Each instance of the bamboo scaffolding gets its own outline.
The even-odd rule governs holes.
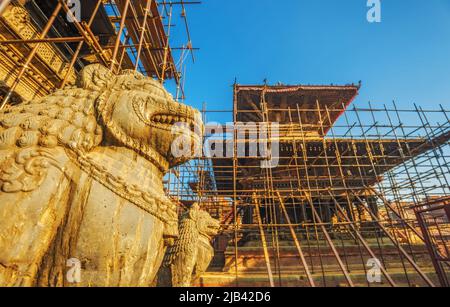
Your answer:
[[[20,69],[1,100],[0,109],[4,108],[9,103],[12,96],[18,96],[16,90],[19,84],[24,82],[24,78],[33,78],[33,74],[40,68],[34,65],[39,61],[38,49],[42,43],[65,51],[67,59],[67,65],[62,76],[55,76],[56,82],[48,85],[53,89],[63,88],[68,84],[71,77],[83,67],[85,57],[94,57],[101,63],[108,66],[116,72],[132,68],[142,73],[158,79],[162,82],[173,79],[184,99],[184,77],[183,72],[185,64],[181,60],[178,71],[174,61],[174,52],[187,52],[191,53],[194,61],[193,52],[199,49],[192,46],[186,10],[187,5],[202,3],[195,1],[175,1],[171,2],[154,0],[138,0],[106,1],[98,0],[92,6],[92,12],[83,12],[83,16],[88,15],[86,20],[78,20],[65,1],[58,0],[55,10],[49,17],[47,23],[37,37],[32,39],[11,39],[0,41],[0,45],[19,45],[30,46],[31,50],[20,62]],[[174,21],[183,23],[187,42],[181,47],[173,47],[169,45],[169,35],[174,35],[171,28],[175,26]],[[63,25],[59,22],[65,18],[64,14],[70,17],[71,22],[64,25],[78,32],[80,36],[63,37],[51,37],[49,33],[63,33],[66,29],[57,29]],[[181,18],[173,18],[167,33],[161,20],[168,17],[166,9],[158,10],[169,5],[172,9],[174,14],[181,12]],[[99,22],[105,22],[104,26],[113,26],[117,31],[113,35],[95,34]],[[114,38],[114,46],[100,41],[109,37]],[[106,11],[110,19],[103,19]],[[77,43],[74,48],[70,43]],[[17,3],[9,5],[21,5]]]
[[[239,286],[243,284],[247,273],[240,263],[241,247],[247,236],[257,232],[271,235],[271,244],[266,243],[267,252],[272,247],[271,278],[278,275],[278,285],[284,285],[285,272],[282,245],[290,241],[299,258],[297,270],[309,269],[308,284],[320,280],[323,286],[332,285],[328,276],[340,273],[348,286],[357,285],[353,278],[355,270],[368,274],[367,259],[380,259],[380,271],[389,286],[422,284],[435,287],[435,279],[445,286],[448,266],[444,252],[450,249],[445,237],[446,226],[436,219],[422,219],[421,223],[433,227],[426,240],[418,221],[411,208],[422,203],[425,209],[416,210],[416,214],[428,214],[429,197],[436,198],[435,203],[439,204],[450,195],[449,174],[450,145],[447,136],[450,126],[447,110],[422,110],[416,106],[414,110],[398,109],[394,102],[392,107],[373,108],[371,104],[366,108],[356,107],[349,109],[338,104],[332,108],[316,101],[315,108],[307,108],[297,105],[294,117],[291,108],[270,108],[262,89],[259,110],[241,110],[235,102],[233,114],[234,122],[233,132],[225,130],[220,134],[207,137],[211,141],[227,140],[232,135],[233,154],[229,157],[211,156],[198,157],[198,161],[211,161],[210,177],[214,179],[215,190],[199,187],[199,193],[218,195],[218,202],[204,207],[225,212],[230,205],[236,208],[222,219],[224,234],[233,234],[234,274]],[[239,156],[237,147],[251,144],[248,139],[239,139],[240,129],[246,129],[247,135],[255,133],[258,127],[250,128],[238,120],[244,113],[257,114],[262,124],[268,124],[272,112],[286,113],[288,120],[281,125],[280,135],[296,134],[291,137],[281,137],[280,165],[273,169],[263,171],[258,163],[263,160],[257,156]],[[305,124],[302,119],[305,113],[317,114],[318,124]],[[321,138],[301,137],[314,128],[327,137]],[[330,126],[333,114],[339,114],[345,109],[342,120]],[[401,114],[414,115],[418,120],[403,123]],[[202,110],[209,115],[229,113],[225,110]],[[431,125],[426,116],[438,117],[443,121]],[[429,268],[436,262],[436,277],[430,278]],[[338,270],[330,271],[330,260],[336,261]],[[241,217],[251,220],[252,213],[258,222],[241,222]],[[441,247],[427,252],[426,245],[434,245]],[[272,141],[270,137],[260,137],[258,141]],[[337,222],[329,220],[330,215],[338,216]],[[430,259],[426,270],[423,257]],[[189,197],[188,188],[180,197]],[[436,210],[446,208],[443,205],[435,205]],[[348,235],[351,239],[343,239],[342,235]],[[398,259],[394,268],[393,257]],[[259,204],[255,216],[255,203]],[[431,257],[441,257],[435,262]],[[367,217],[361,220],[361,213]]]

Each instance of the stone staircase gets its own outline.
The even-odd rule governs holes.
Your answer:
[[[203,274],[195,285],[202,287],[269,287],[267,268],[262,247],[256,242],[250,242],[243,246],[238,248],[238,257],[236,262],[234,247],[228,247],[224,253],[222,264],[215,263],[207,273]],[[330,248],[323,242],[317,246],[302,246],[307,262],[317,286],[338,287],[347,287],[348,284]],[[269,245],[269,252],[274,280],[276,286],[291,287],[305,287],[309,286],[298,252],[291,242],[280,242],[279,261],[275,261],[277,252]],[[372,249],[385,264],[389,274],[398,286],[427,286],[423,279],[405,259],[399,256],[399,252],[394,245],[383,242],[381,249],[373,238],[368,241]],[[336,241],[335,244],[339,254],[346,266],[352,280],[357,287],[385,287],[390,285],[383,275],[380,283],[368,284],[367,279],[367,261],[371,258],[365,251],[353,242],[348,241],[344,242]],[[437,285],[439,284],[425,246],[421,245],[415,245],[410,247],[404,246],[425,274]]]

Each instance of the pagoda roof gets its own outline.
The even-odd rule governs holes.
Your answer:
[[[337,120],[345,111],[352,102],[357,96],[361,85],[357,85],[352,84],[348,85],[277,85],[273,86],[263,85],[235,85],[235,105],[237,116],[237,121],[242,122],[264,122],[261,102],[267,102],[268,121],[272,122],[277,122],[281,124],[300,123],[305,131],[318,136],[325,136]],[[317,125],[322,119],[323,125]]]

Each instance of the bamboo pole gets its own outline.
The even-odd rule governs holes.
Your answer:
[[[135,71],[139,70],[138,69],[139,63],[144,41],[144,37],[146,30],[147,19],[151,9],[152,1],[153,0],[147,0],[146,5],[144,12],[144,18],[142,23],[140,36],[138,49],[137,52],[135,67]]]
[[[114,71],[115,67],[117,63],[116,59],[118,54],[119,48],[121,42],[121,38],[125,24],[127,14],[129,6],[130,6],[130,0],[126,0],[124,8],[122,13],[121,20],[120,24],[115,43],[115,45],[112,56],[110,68],[111,71]]]

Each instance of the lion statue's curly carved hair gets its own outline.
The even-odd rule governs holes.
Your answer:
[[[207,270],[214,256],[214,250],[211,245],[211,241],[218,233],[220,226],[219,221],[212,218],[208,212],[201,210],[199,204],[196,203],[181,217],[179,229],[180,235],[173,246],[169,248],[164,259],[162,268],[160,271],[158,279],[158,286],[186,287],[190,287],[195,280],[203,273]]]

